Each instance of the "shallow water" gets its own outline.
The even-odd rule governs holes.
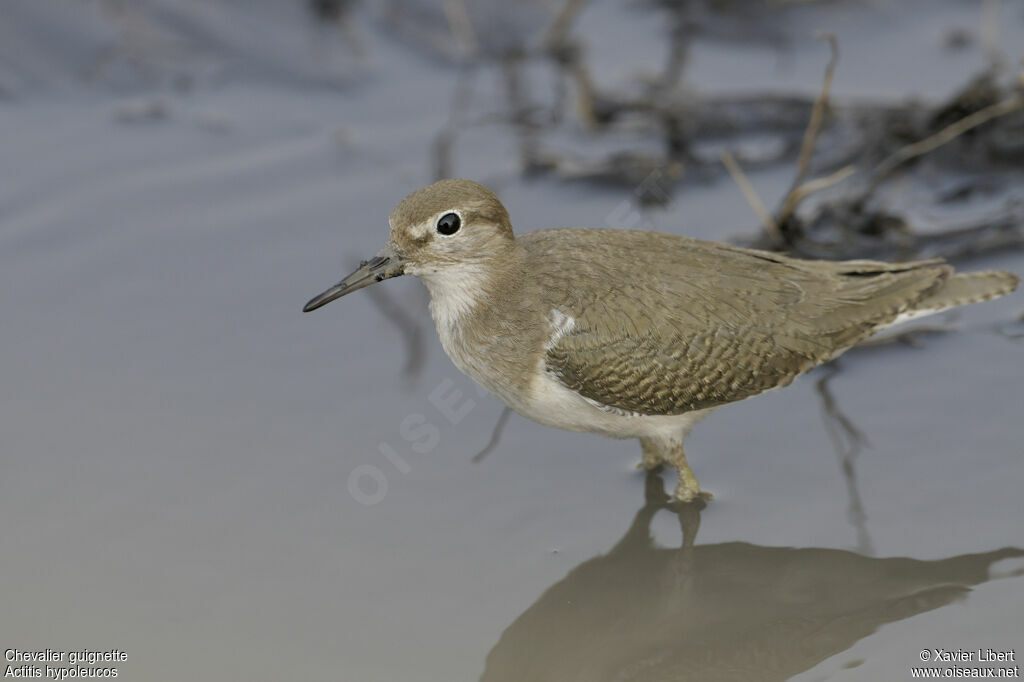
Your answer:
[[[1024,346],[994,328],[1020,334],[1024,292],[959,312],[952,333],[847,355],[828,385],[837,405],[871,442],[844,465],[829,436],[815,373],[784,389],[714,413],[687,440],[695,473],[717,497],[698,518],[663,507],[658,485],[634,470],[638,445],[553,430],[511,415],[495,448],[475,464],[503,410],[456,371],[436,343],[421,285],[405,277],[305,316],[301,304],[380,248],[390,207],[407,192],[430,181],[433,139],[448,122],[458,69],[362,8],[351,20],[360,45],[308,19],[297,4],[154,1],[136,15],[111,14],[113,5],[8,1],[0,40],[0,306],[3,321],[0,402],[0,643],[5,649],[123,649],[120,677],[131,680],[397,680],[908,679],[922,648],[1019,649],[1024,597],[1019,574],[1022,522]],[[837,31],[843,53],[837,94],[942,98],[985,65],[980,46],[944,51],[941,31],[958,25],[976,31],[978,11],[971,3],[821,3],[787,23],[787,44],[698,42],[687,77],[700,88],[816,91],[826,55],[815,30]],[[493,184],[519,228],[609,224],[631,192],[520,178],[513,132],[492,124],[470,129],[454,143],[452,171]],[[611,87],[664,56],[658,14],[619,3],[597,2],[579,18],[596,71]],[[643,214],[654,229],[722,240],[754,229],[756,220],[732,183],[685,188],[666,208]],[[1000,41],[1012,62],[1024,43],[1024,17],[1015,3],[1003,3]],[[476,111],[501,108],[498,70],[484,66],[476,76]],[[792,176],[788,168],[750,178],[770,206],[784,194]],[[1019,251],[965,264],[1024,271]],[[422,338],[422,363],[409,370],[409,328]],[[407,436],[426,423],[436,428],[436,444]]]

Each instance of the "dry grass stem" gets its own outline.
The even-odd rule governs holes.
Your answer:
[[[544,45],[549,48],[559,46],[565,43],[566,36],[572,24],[589,0],[565,0],[565,1],[552,23],[548,31],[544,40]]]
[[[594,104],[595,100],[595,88],[586,67],[578,60],[573,60],[570,65],[570,72],[575,85],[575,104],[581,127],[586,131],[592,131],[598,129],[598,122]]]
[[[729,151],[723,150],[718,157],[740,189],[748,203],[758,217],[766,233],[780,246],[784,244],[784,240],[776,222],[765,206],[735,159]]]
[[[496,423],[489,441],[487,445],[472,458],[472,463],[480,463],[499,443],[505,426],[511,413],[511,409],[506,406],[503,410]]]
[[[791,190],[786,199],[777,219],[780,223],[790,216],[797,205],[808,195],[828,188],[840,182],[856,172],[856,168],[850,164],[827,176],[809,181]]]
[[[451,31],[462,54],[469,59],[475,59],[479,52],[479,45],[467,10],[463,0],[442,0],[442,8]]]
[[[973,113],[949,125],[938,132],[922,140],[905,146],[885,159],[875,168],[870,188],[874,189],[896,168],[907,161],[932,151],[939,147],[948,143],[964,133],[989,121],[1012,113],[1024,106],[1024,97],[1020,94],[1015,94],[1007,98]]]
[[[847,177],[853,170],[844,169],[826,179],[832,181],[823,184],[818,181],[804,183],[824,118],[830,92],[839,58],[838,42],[834,34],[826,34],[822,36],[829,42],[831,56],[826,68],[822,86],[813,104],[810,119],[804,134],[799,155],[797,172],[790,190],[784,199],[775,219],[777,223],[784,223],[793,213],[802,199],[811,193],[832,185]]]
[[[817,382],[816,389],[822,401],[823,415],[826,429],[840,462],[849,500],[847,515],[857,534],[858,551],[866,555],[874,555],[873,543],[867,528],[867,516],[859,490],[856,468],[856,456],[866,447],[872,447],[866,436],[841,410],[831,391],[829,383],[839,371],[836,365],[826,365],[827,374]]]
[[[813,105],[810,120],[804,135],[799,156],[798,167],[798,172],[794,180],[794,187],[802,183],[807,174],[810,162],[823,120],[839,57],[838,44],[835,34],[826,34],[822,37],[829,42],[831,56],[826,68],[822,86]]]

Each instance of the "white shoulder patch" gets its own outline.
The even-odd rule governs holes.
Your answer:
[[[562,338],[574,328],[576,321],[572,316],[567,315],[556,309],[553,309],[547,319],[551,325],[551,335],[545,346],[545,350],[549,350],[555,346],[561,338]]]
[[[551,402],[561,402],[581,400],[590,405],[608,414],[626,417],[643,416],[639,413],[629,411],[606,405],[600,402],[576,393],[563,384],[560,378],[545,367],[545,361],[542,357],[541,374],[551,383],[547,384],[547,390],[551,391],[555,385],[561,391],[565,391],[561,401],[555,400]],[[576,322],[575,318],[557,309],[552,309],[547,319],[551,327],[551,334],[545,345],[545,351],[552,349],[560,340],[574,329]],[[553,396],[548,396],[549,401]],[[572,398],[567,397],[571,394]]]

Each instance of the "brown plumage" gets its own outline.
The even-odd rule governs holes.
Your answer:
[[[547,352],[547,366],[570,388],[606,406],[647,415],[674,415],[733,402],[791,382],[800,373],[835,356],[929,299],[939,309],[969,301],[946,300],[949,283],[985,282],[974,298],[986,298],[1011,291],[1017,280],[1006,272],[952,276],[953,268],[938,261],[907,263],[805,261],[769,253],[653,232],[565,229],[530,232],[519,239],[542,290],[557,291],[564,311],[576,318],[575,327]]]
[[[682,441],[694,423],[712,409],[790,383],[795,377],[901,319],[1003,295],[1018,286],[1017,276],[1000,270],[955,275],[951,266],[937,260],[909,263],[805,261],[771,253],[660,233],[601,229],[543,229],[515,238],[506,210],[491,191],[469,180],[445,180],[412,193],[391,213],[389,242],[376,258],[307,305],[307,311],[372,282],[405,273],[420,277],[431,292],[431,309],[443,347],[456,365],[523,415],[549,425],[619,437],[640,437],[647,468],[669,463],[680,470],[676,497],[687,502],[702,494],[687,463]]]

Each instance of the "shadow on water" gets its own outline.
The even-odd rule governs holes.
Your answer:
[[[607,553],[584,562],[548,590],[506,629],[488,656],[481,682],[504,680],[588,680],[785,680],[848,648],[883,625],[948,605],[990,579],[989,568],[999,560],[1024,556],[1024,549],[1012,548],[929,561],[906,558],[874,558],[839,549],[767,547],[740,542],[695,545],[701,510],[669,503],[659,474],[648,474],[646,500],[624,537]],[[682,547],[674,549],[655,546],[649,527],[655,514],[665,508],[676,513],[683,531]]]

